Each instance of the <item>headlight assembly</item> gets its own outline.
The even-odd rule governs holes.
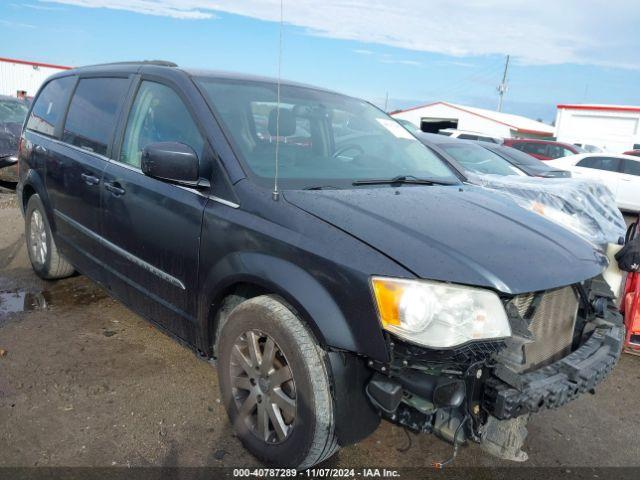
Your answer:
[[[489,290],[433,281],[396,279],[383,277],[372,277],[372,285],[380,319],[384,329],[413,343],[433,348],[448,348],[476,340],[498,339],[511,336],[511,329],[503,305],[497,294]]]

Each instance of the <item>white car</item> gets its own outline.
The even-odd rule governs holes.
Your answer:
[[[544,162],[557,168],[570,171],[574,178],[589,178],[597,180],[605,184],[615,196],[617,205],[620,210],[634,212],[640,211],[640,158],[628,155],[601,153],[588,153],[569,156]]]
[[[495,137],[478,132],[448,128],[446,129],[441,129],[437,134],[449,136],[454,138],[458,138],[462,140],[468,140],[479,141],[497,144],[503,144],[503,138]]]

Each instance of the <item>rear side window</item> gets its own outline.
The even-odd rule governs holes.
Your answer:
[[[575,166],[615,172],[619,172],[620,159],[612,157],[589,157],[579,161]]]
[[[547,145],[548,149],[548,156],[553,159],[561,158],[567,156],[575,154],[570,150],[559,145]]]
[[[81,79],[74,93],[65,124],[62,140],[66,142],[91,152],[105,155],[115,127],[117,113],[126,94],[129,80],[124,78],[90,78],[88,79]]]
[[[640,176],[640,161],[628,160],[622,160],[622,165],[623,169],[622,169],[624,173],[637,176]]]
[[[204,146],[204,141],[192,117],[187,108],[175,91],[164,85],[148,81],[143,81],[130,112],[119,161],[140,168],[142,150],[150,144],[158,142],[179,142],[190,146],[201,159]]]
[[[49,136],[54,136],[55,128],[62,116],[67,103],[70,92],[76,77],[63,77],[49,82],[40,93],[34,105],[26,126],[27,129]]]
[[[517,143],[513,146],[517,149],[525,152],[529,154],[544,156],[548,156],[548,153],[546,144],[530,143]]]

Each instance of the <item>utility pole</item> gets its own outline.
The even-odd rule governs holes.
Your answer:
[[[503,97],[507,90],[507,76],[510,58],[507,54],[506,61],[502,81],[500,85],[497,88],[499,95],[498,112],[502,112],[503,101]]]

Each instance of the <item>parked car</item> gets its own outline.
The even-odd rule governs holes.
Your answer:
[[[478,141],[497,144],[502,144],[503,140],[502,138],[490,136],[482,133],[464,130],[455,129],[447,128],[439,131],[438,134],[452,137],[453,138],[458,138],[463,140],[467,140]]]
[[[640,158],[629,155],[605,154],[580,154],[548,162],[555,167],[571,171],[574,178],[592,178],[605,184],[614,194],[618,206],[622,211],[636,212],[640,211]]]
[[[564,172],[541,162],[523,153],[508,147],[468,141],[438,135],[422,133],[417,135],[418,139],[465,176],[467,182],[493,190],[510,197],[520,206],[543,216],[567,228],[605,251],[610,243],[616,244],[626,234],[626,224],[622,215],[615,205],[613,194],[603,185],[595,181],[581,180],[558,176],[542,177],[534,175],[511,163],[497,153],[503,150],[524,156],[534,162],[540,163],[551,172]]]
[[[480,142],[464,140],[454,137],[449,137],[436,134],[422,133],[416,136],[423,144],[432,149],[436,149],[448,163],[466,177],[471,173],[483,175],[498,175],[507,176],[511,175],[522,176],[528,175],[523,169],[483,146]]]
[[[575,143],[572,145],[574,145],[580,148],[583,152],[588,153],[601,153],[605,151],[600,147],[595,145],[580,143]]]
[[[551,166],[546,163],[539,160],[534,157],[516,149],[498,145],[483,143],[483,147],[498,155],[530,176],[549,178],[567,178],[571,177],[571,173],[567,171],[558,169]]]
[[[221,398],[240,441],[258,458],[276,465],[304,468],[327,459],[340,447],[361,440],[377,428],[381,417],[417,432],[432,432],[453,444],[471,440],[504,459],[525,460],[522,449],[529,413],[558,407],[592,389],[607,376],[619,358],[623,337],[621,320],[602,275],[608,260],[587,241],[487,189],[462,183],[465,178],[382,111],[361,100],[314,87],[243,75],[185,70],[163,61],[83,67],[54,75],[39,89],[19,143],[20,180],[16,191],[25,220],[27,250],[35,273],[50,281],[79,271],[105,286],[110,293],[206,358],[216,357]],[[253,117],[267,114],[267,138],[258,138]],[[308,141],[298,141],[301,130],[308,132]]]
[[[20,136],[20,132],[28,110],[28,103],[13,97],[4,96],[0,95],[0,180],[14,183],[18,181],[17,163],[18,141]]]
[[[540,160],[550,160],[585,152],[581,148],[570,144],[546,140],[524,139],[505,139],[503,144],[524,152]]]
[[[631,150],[623,153],[625,154],[623,155],[627,155],[636,156],[640,157],[640,150]]]

